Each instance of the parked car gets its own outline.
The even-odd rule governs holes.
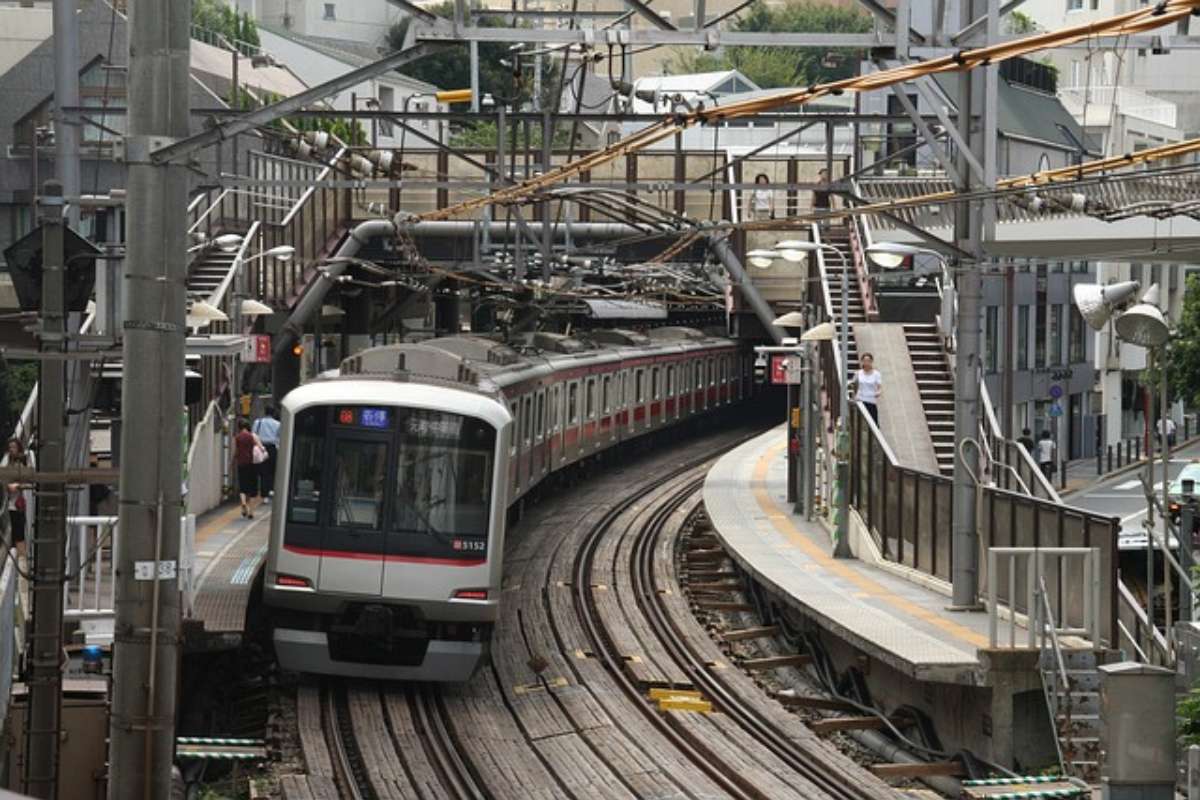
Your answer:
[[[1200,462],[1193,462],[1186,465],[1174,481],[1169,484],[1168,491],[1168,509],[1172,522],[1178,525],[1180,519],[1182,506],[1185,500],[1183,489],[1183,481],[1188,480],[1193,482],[1192,494],[1200,501]],[[1193,518],[1193,528],[1191,532],[1194,547],[1200,545],[1200,513]]]

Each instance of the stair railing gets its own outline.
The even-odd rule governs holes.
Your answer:
[[[863,220],[863,215],[855,215],[851,220],[848,227],[849,233],[849,247],[853,261],[853,267],[858,276],[859,290],[864,306],[864,312],[868,321],[878,321],[880,316],[877,299],[871,282],[870,267],[866,257],[866,249],[869,245],[869,240],[865,238],[859,227]]]
[[[245,265],[248,254],[259,237],[261,222],[255,221],[251,225],[241,242],[228,269],[217,287],[213,290],[208,299],[209,304],[225,311],[231,320],[238,316],[233,312],[232,302],[237,299],[237,293],[230,293],[230,288],[234,286]]]
[[[1059,702],[1060,692],[1069,692],[1071,686],[1057,632],[1045,585],[1044,576],[1039,576],[1039,584],[1036,594],[1035,624],[1039,634],[1039,664],[1043,687],[1043,692],[1052,729],[1061,774],[1067,774],[1066,766],[1058,724]],[[1046,647],[1048,640],[1051,648]]]
[[[1122,637],[1131,644],[1139,658],[1145,663],[1170,663],[1171,650],[1169,642],[1156,627],[1150,625],[1146,611],[1124,582],[1119,578],[1117,583],[1118,599],[1118,624]],[[1145,649],[1141,643],[1146,643]]]
[[[987,552],[987,602],[989,618],[989,641],[992,648],[1000,646],[999,629],[1000,608],[1006,605],[1009,611],[1009,647],[1016,647],[1017,618],[1021,609],[1018,605],[1018,560],[1024,559],[1025,586],[1024,609],[1027,619],[1027,647],[1037,647],[1037,636],[1043,635],[1042,625],[1048,621],[1053,624],[1053,616],[1038,617],[1039,587],[1044,594],[1046,574],[1052,574],[1058,577],[1057,587],[1061,592],[1067,584],[1067,565],[1073,561],[1081,562],[1083,591],[1080,624],[1074,627],[1054,627],[1054,635],[1083,637],[1096,646],[1101,642],[1102,583],[1100,549],[1095,547],[988,547]],[[1007,593],[1003,599],[1000,594],[1001,574],[1007,571]],[[1054,559],[1053,573],[1047,573],[1048,559]],[[1061,615],[1066,622],[1069,613],[1065,612]]]

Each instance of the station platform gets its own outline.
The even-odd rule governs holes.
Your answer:
[[[831,536],[822,523],[796,515],[786,499],[786,432],[782,426],[753,439],[725,455],[709,470],[704,489],[705,507],[714,532],[733,561],[764,588],[777,607],[807,630],[816,630],[838,669],[857,668],[875,698],[887,699],[885,705],[917,707],[933,718],[944,738],[1005,764],[1020,760],[1023,744],[1040,751],[1054,743],[1030,740],[1044,738],[1045,712],[1036,649],[990,649],[987,612],[949,611],[948,588],[901,565],[881,564],[868,537],[850,536],[857,558],[834,559]]]
[[[195,538],[194,591],[191,617],[185,620],[185,647],[190,650],[211,650],[232,649],[240,646],[246,622],[246,616],[255,580],[266,556],[270,526],[270,506],[260,506],[252,520],[242,518],[237,503],[216,509],[198,520]]]

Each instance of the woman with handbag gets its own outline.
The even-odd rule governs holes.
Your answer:
[[[31,493],[28,487],[17,483],[11,483],[6,486],[7,503],[0,502],[0,508],[9,516],[11,542],[4,543],[16,549],[19,559],[24,559],[26,552],[26,537]],[[7,465],[11,467],[24,466],[33,468],[32,454],[26,451],[20,439],[14,437],[7,441]],[[0,494],[0,501],[4,500],[4,495]]]
[[[242,517],[249,519],[254,519],[254,509],[259,492],[258,488],[260,465],[267,460],[267,452],[261,441],[251,430],[250,422],[242,418],[238,423],[238,432],[234,439],[239,497],[241,503]]]

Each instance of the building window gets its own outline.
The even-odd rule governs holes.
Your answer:
[[[1037,265],[1036,280],[1036,291],[1035,342],[1034,369],[1045,369],[1047,362],[1046,356],[1047,344],[1048,311],[1047,296],[1046,264]]]
[[[1048,366],[1056,366],[1062,364],[1063,312],[1063,304],[1053,304],[1050,308],[1050,320]]]
[[[1086,352],[1085,338],[1086,334],[1084,321],[1078,309],[1072,303],[1069,307],[1069,322],[1070,326],[1069,341],[1069,363],[1074,364],[1085,362]]]
[[[1084,0],[1067,0],[1067,6],[1066,10],[1069,12],[1074,11],[1078,11],[1083,10],[1084,6]]]
[[[987,306],[985,310],[985,367],[987,372],[994,373],[999,370],[999,306]]]
[[[335,3],[324,3],[324,20],[336,20],[335,11]]]
[[[1016,340],[1017,356],[1016,361],[1018,370],[1029,370],[1029,341],[1030,307],[1026,305],[1020,305],[1017,310],[1017,321]]]
[[[379,86],[378,93],[379,110],[382,112],[391,112],[395,110],[395,95],[393,87]],[[379,131],[382,136],[393,136],[393,128],[392,121],[386,117],[380,117],[379,122]]]

